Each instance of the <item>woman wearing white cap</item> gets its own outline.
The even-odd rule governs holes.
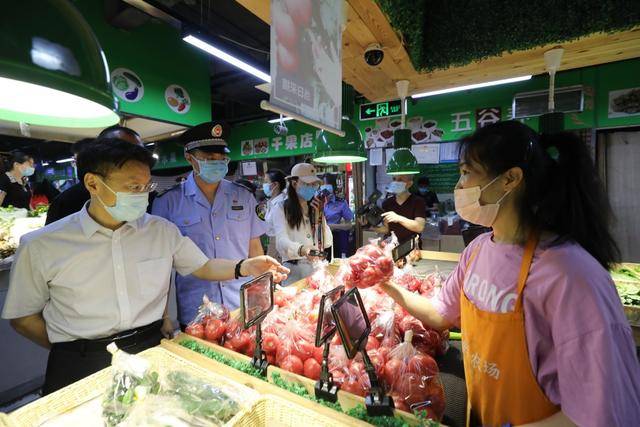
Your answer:
[[[315,221],[316,213],[320,207],[319,202],[315,195],[322,181],[317,177],[315,167],[307,163],[299,163],[292,168],[291,175],[287,177],[289,183],[285,200],[273,208],[272,219],[276,237],[276,247],[284,263],[291,271],[287,279],[283,284],[288,285],[309,276],[313,273],[312,262],[316,259],[315,252],[328,248],[332,246],[332,235],[324,217],[322,217],[323,237],[322,248],[320,248],[317,236],[319,235]]]

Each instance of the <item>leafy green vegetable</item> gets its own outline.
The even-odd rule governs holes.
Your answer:
[[[49,206],[50,205],[39,205],[34,209],[29,211],[27,215],[29,217],[38,217],[48,212]]]
[[[640,306],[640,282],[636,284],[631,282],[616,281],[616,287],[621,300],[624,305]]]
[[[218,424],[228,422],[233,416],[239,412],[240,408],[239,404],[222,390],[199,379],[195,378],[184,372],[174,371],[167,374],[167,385],[162,394],[176,396],[179,400],[182,408],[192,415]]]
[[[104,397],[103,404],[103,417],[107,426],[115,426],[121,422],[128,414],[131,408],[134,403],[148,394],[158,394],[160,390],[160,385],[157,372],[148,372],[141,378],[133,375],[127,372],[116,372],[110,387]]]

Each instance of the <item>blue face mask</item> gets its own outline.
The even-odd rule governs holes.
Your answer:
[[[303,185],[302,185],[297,188],[297,194],[305,200],[308,201],[312,200],[316,193],[316,189],[314,187]]]
[[[271,197],[272,195],[271,183],[263,183],[263,191],[266,197]]]
[[[418,189],[421,194],[426,194],[428,191],[428,187],[419,187]]]
[[[394,181],[390,183],[389,183],[387,188],[389,193],[398,194],[399,194],[403,193],[406,189],[406,183],[398,181]]]
[[[34,167],[28,166],[22,170],[21,175],[24,177],[28,177],[33,175],[35,171]]]
[[[148,205],[149,193],[147,192],[140,193],[120,192],[113,191],[107,184],[102,181],[106,188],[116,195],[116,202],[114,206],[106,206],[99,196],[97,197],[104,208],[116,221],[125,222],[129,222],[134,221],[143,216],[147,209]]]
[[[201,179],[210,184],[219,182],[227,175],[228,171],[228,163],[224,160],[202,160],[196,159],[200,171],[198,175]]]

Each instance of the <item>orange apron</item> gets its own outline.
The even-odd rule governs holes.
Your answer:
[[[483,426],[519,425],[539,421],[559,412],[560,408],[550,402],[537,382],[531,367],[526,339],[523,308],[523,292],[539,237],[533,234],[526,244],[517,284],[517,296],[514,312],[496,313],[479,310],[461,289],[461,321],[463,356],[469,403],[467,410],[475,415]],[[478,248],[471,256],[467,268],[471,265]],[[470,269],[465,274],[465,283]],[[467,425],[470,421],[468,416]]]

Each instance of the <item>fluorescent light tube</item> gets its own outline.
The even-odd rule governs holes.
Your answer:
[[[198,38],[192,35],[183,36],[183,40],[192,45],[199,48],[212,55],[262,80],[270,84],[271,80],[270,75],[221,50],[213,45]]]
[[[437,95],[455,92],[480,88],[524,81],[531,79],[532,77],[531,75],[523,76],[487,82],[468,85],[433,91],[415,94],[411,96],[415,99]]]
[[[279,123],[281,121],[289,121],[294,119],[291,117],[285,117],[281,119],[279,118],[268,120],[268,123]]]
[[[57,160],[56,159],[56,163],[60,164],[61,163],[65,163],[74,161],[75,160],[72,156],[72,158],[68,158]]]

